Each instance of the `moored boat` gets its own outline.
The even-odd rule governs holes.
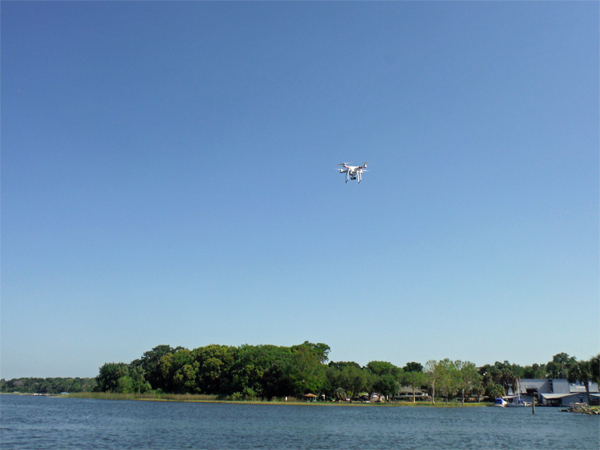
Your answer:
[[[529,402],[524,401],[521,397],[520,392],[520,386],[518,380],[517,383],[517,390],[516,388],[517,393],[516,397],[513,398],[511,402],[507,403],[507,405],[505,406],[512,407],[531,407],[531,403]]]

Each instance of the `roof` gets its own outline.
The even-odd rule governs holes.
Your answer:
[[[315,394],[309,393],[310,394],[305,394],[304,397],[314,397],[316,398],[317,396]]]
[[[413,389],[409,387],[403,387],[398,391],[402,394],[410,394],[412,397]],[[414,392],[418,394],[424,392],[424,390],[420,388],[416,388]]]
[[[520,379],[519,384],[521,394],[525,394],[528,389],[537,389],[539,394],[546,392],[549,393],[553,392],[554,393],[585,393],[585,384],[581,382],[571,383],[566,379]],[[589,382],[589,392],[599,392],[598,383]],[[510,386],[508,394],[512,394],[516,393]],[[550,383],[552,383],[552,392],[550,388]]]
[[[570,386],[570,391],[572,392],[585,393],[586,389],[584,384],[575,383],[571,383]],[[598,383],[590,382],[588,386],[590,392],[598,392]]]
[[[570,393],[570,386],[568,380],[564,379],[554,379],[552,380],[553,392],[556,393]]]
[[[522,393],[524,391],[528,388],[531,389],[539,389],[543,388],[548,387],[548,379],[521,379],[519,382],[519,385]]]
[[[541,396],[547,399],[557,399],[579,395],[576,393],[553,393],[555,394],[547,393],[542,393]]]

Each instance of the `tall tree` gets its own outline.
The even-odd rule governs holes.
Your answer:
[[[172,355],[172,363],[173,367],[172,382],[174,390],[178,392],[191,393],[200,393],[201,391],[198,381],[198,378],[200,370],[200,364],[194,357],[191,351],[187,349],[182,349],[166,356]]]
[[[416,400],[416,389],[420,388],[427,383],[427,374],[420,371],[415,371],[411,372],[405,372],[402,376],[402,385],[412,388],[413,398],[413,404]]]
[[[349,394],[350,398],[353,398],[363,391],[367,390],[369,381],[368,378],[369,375],[367,371],[362,369],[358,364],[352,362],[352,363],[339,364],[340,369],[337,379],[337,387],[341,387]]]
[[[237,354],[237,348],[228,346],[211,344],[207,346],[194,349],[191,353],[193,359],[197,364],[197,386],[202,392],[210,394],[222,394],[226,393],[225,387],[229,384],[227,379],[231,374],[231,368],[233,367]]]
[[[499,384],[493,382],[489,383],[485,386],[485,395],[491,400],[495,399],[496,398],[502,397],[506,394],[505,393],[503,386]]]
[[[225,392],[236,393],[250,392],[249,388],[258,396],[270,398],[274,396],[282,397],[292,395],[292,391],[289,385],[289,378],[287,378],[287,370],[292,353],[291,348],[282,346],[264,345],[253,346],[249,345],[243,345],[236,349],[236,357],[229,375],[225,380],[228,384],[221,384]]]
[[[591,358],[590,361],[592,378],[592,381],[597,383],[600,382],[600,352],[599,354]]]
[[[402,369],[389,362],[383,361],[372,361],[367,364],[366,368],[369,372],[375,375],[381,376],[384,375],[389,375],[393,377],[398,379],[402,373]]]
[[[570,365],[568,373],[569,378],[567,379],[572,383],[579,381],[584,384],[586,390],[588,405],[591,403],[590,392],[590,382],[598,382],[598,356],[596,356],[587,361],[580,361],[577,363]]]
[[[555,355],[554,354],[552,361],[548,362],[546,366],[548,374],[548,378],[555,379],[569,379],[569,371],[572,367],[576,369],[577,362],[575,357],[571,357],[565,353],[560,353]]]
[[[326,372],[328,394],[333,396],[338,394],[343,390],[347,396],[353,398],[361,392],[367,390],[369,386],[368,371],[362,368],[356,362],[330,362]]]
[[[457,371],[457,386],[461,394],[461,401],[464,406],[465,394],[477,390],[478,394],[482,386],[482,377],[478,372],[474,363],[470,362],[455,361],[454,364]]]
[[[426,364],[425,368],[425,372],[427,376],[427,381],[428,385],[431,389],[432,395],[432,403],[435,404],[435,396],[436,386],[439,382],[441,377],[441,370],[439,366],[437,361],[433,360],[429,360]]]
[[[302,345],[295,348],[292,354],[288,370],[288,376],[295,395],[300,396],[309,393],[319,393],[324,385],[326,377],[326,371],[325,366],[321,363],[322,359],[322,352],[313,350],[311,347]]]
[[[541,379],[546,378],[547,374],[546,372],[546,368],[545,364],[539,364],[535,363],[530,366],[524,366],[524,373],[523,378],[537,379]]]
[[[483,384],[485,388],[498,384],[502,386],[504,392],[503,395],[508,393],[509,388],[513,387],[515,390],[517,382],[521,377],[524,372],[523,368],[515,364],[511,364],[507,361],[501,362],[496,361],[493,366],[488,364],[483,366],[479,369],[479,373],[483,376]],[[493,391],[497,392],[496,387]]]
[[[328,355],[330,351],[330,347],[326,344],[320,343],[315,344],[308,341],[305,341],[303,344],[297,345],[291,347],[292,351],[296,350],[300,347],[307,347],[313,352],[318,355],[320,364],[325,364],[328,360]]]
[[[393,398],[396,394],[398,392],[399,382],[398,378],[393,376],[389,374],[385,374],[376,377],[373,383],[373,389],[381,395],[385,396],[386,399]]]
[[[294,390],[289,377],[289,361],[275,360],[271,366],[263,373],[260,386],[252,385],[254,391],[265,395],[266,398],[279,397],[285,397],[293,394]]]
[[[458,383],[459,373],[453,361],[446,358],[443,360],[438,362],[438,366],[437,370],[439,374],[438,390],[442,393],[444,393],[447,402],[458,388]]]
[[[164,384],[165,380],[160,367],[160,361],[162,357],[169,353],[171,353],[182,348],[182,347],[173,348],[168,345],[160,345],[155,347],[150,351],[145,352],[141,359],[132,362],[132,366],[140,366],[143,368],[145,375],[145,379],[149,382],[153,389],[160,389],[165,390],[166,386]]]
[[[129,377],[129,366],[125,363],[105,363],[99,370],[99,374],[96,378],[97,383],[96,390],[100,392],[130,392],[129,385],[132,383]]]
[[[389,362],[383,361],[372,361],[367,364],[366,369],[370,373],[371,383],[371,390],[376,391],[383,395],[387,398],[395,396],[398,390],[402,373],[402,369]]]
[[[403,372],[407,373],[408,372],[423,372],[423,367],[420,363],[416,362],[408,362],[403,368]]]

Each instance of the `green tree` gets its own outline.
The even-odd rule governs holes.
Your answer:
[[[573,367],[576,371],[577,362],[575,357],[571,357],[565,353],[560,353],[555,355],[554,355],[552,360],[546,364],[546,368],[548,373],[548,378],[553,379],[569,379],[569,370]]]
[[[403,368],[403,372],[407,373],[410,372],[423,372],[423,367],[420,363],[416,362],[408,362]]]
[[[231,369],[234,365],[237,354],[237,349],[228,346],[218,345],[211,345],[204,347],[200,347],[192,351],[192,357],[198,364],[197,375],[198,373],[197,385],[202,392],[212,394],[228,394],[226,387],[231,384],[229,378],[231,374]]]
[[[135,367],[139,366],[143,369],[145,378],[154,390],[161,389],[164,391],[168,391],[167,383],[167,379],[164,378],[160,365],[160,361],[166,354],[175,352],[183,347],[172,348],[168,345],[160,345],[155,347],[150,351],[145,352],[141,359],[132,361],[131,366]]]
[[[485,387],[485,395],[492,401],[496,398],[504,397],[505,393],[503,386],[499,384],[492,382]]]
[[[243,345],[235,350],[236,357],[228,375],[222,385],[224,392],[242,393],[246,387],[252,389],[256,396],[270,398],[276,396],[280,397],[292,395],[288,372],[292,351],[290,347],[267,345],[252,346],[248,345]]]
[[[288,375],[294,395],[301,396],[307,393],[319,393],[324,385],[326,378],[326,371],[325,366],[321,363],[322,359],[322,355],[319,351],[315,351],[311,347],[302,345],[293,347],[293,351],[288,368]]]
[[[446,401],[458,390],[459,376],[459,372],[453,361],[446,358],[443,360],[438,362],[438,371],[439,375],[438,390],[445,395]]]
[[[455,361],[454,365],[457,370],[457,387],[461,394],[462,403],[464,406],[465,394],[474,391],[479,392],[482,386],[482,377],[478,372],[474,363],[470,362]]]
[[[200,393],[201,391],[197,381],[200,363],[194,359],[194,356],[190,350],[184,348],[180,348],[174,352],[167,354],[160,359],[160,368],[163,379],[164,388],[167,392],[186,393]]]
[[[368,386],[368,372],[364,370],[356,362],[331,362],[327,370],[326,375],[329,381],[329,384],[333,390],[337,390],[339,388],[343,389],[350,398],[353,398],[361,392],[367,390]]]
[[[402,385],[412,388],[413,398],[413,404],[416,400],[416,390],[427,384],[428,381],[427,374],[420,371],[414,371],[410,372],[405,372],[402,377]]]
[[[598,354],[590,359],[591,380],[596,383],[600,382],[600,354]]]
[[[579,381],[584,384],[586,390],[588,405],[591,403],[589,384],[592,382],[598,382],[598,356],[596,356],[587,361],[580,361],[576,364],[571,363],[568,372],[569,376],[568,380],[572,383]]]
[[[129,375],[132,381],[132,392],[139,393],[145,393],[151,390],[151,384],[145,380],[143,368],[139,367],[133,367],[129,366]]]
[[[339,370],[341,370],[349,365],[358,369],[361,369],[361,367],[358,363],[354,362],[350,362],[342,361],[335,362],[331,361],[328,365]]]
[[[96,386],[96,378],[63,378],[59,377],[53,378],[33,378],[24,378],[8,380],[4,380],[0,385],[0,392],[12,392],[16,390],[23,393],[38,393],[57,394],[63,392],[92,392]]]
[[[128,375],[127,375],[120,377],[117,381],[117,392],[122,393],[132,393],[134,388],[134,386],[133,379]]]
[[[381,361],[372,361],[367,364],[366,368],[370,375],[370,390],[374,390],[388,398],[396,395],[402,373],[402,369],[389,362]]]
[[[307,347],[314,353],[318,355],[320,364],[325,364],[328,360],[328,355],[330,351],[330,347],[326,344],[320,343],[315,344],[308,341],[303,342],[305,343],[298,345],[290,347],[292,351],[296,351],[301,347]]]
[[[535,363],[530,366],[524,366],[524,373],[523,378],[536,379],[542,379],[547,377],[546,368],[545,364],[539,364]]]
[[[289,361],[276,360],[271,365],[263,374],[261,378],[261,384],[262,386],[258,392],[264,393],[265,397],[269,398],[278,397],[283,397],[291,395],[295,392],[288,375]]]
[[[338,401],[345,401],[345,400],[347,397],[346,391],[342,388],[340,387],[336,389],[335,389],[333,397],[335,399]]]
[[[429,360],[426,364],[425,369],[425,373],[427,377],[427,383],[431,390],[432,403],[435,404],[436,385],[438,385],[441,379],[442,373],[441,367],[439,366],[437,361],[433,360]]]
[[[500,362],[496,361],[493,365],[487,365],[483,366],[479,369],[479,373],[483,376],[483,386],[485,389],[488,385],[501,384],[506,394],[511,387],[516,391],[517,383],[523,376],[525,369],[518,365],[509,363],[508,361]]]
[[[97,390],[101,392],[123,392],[122,389],[127,388],[127,380],[124,379],[129,376],[129,366],[124,363],[105,363],[99,370],[99,374],[96,378],[97,384]]]
[[[389,362],[381,361],[372,361],[367,364],[366,368],[369,372],[375,375],[381,376],[384,375],[389,375],[393,377],[398,379],[402,373],[402,369]]]
[[[398,377],[395,377],[389,374],[384,374],[376,377],[373,383],[373,389],[379,393],[380,395],[384,395],[387,399],[392,398],[392,400],[398,391],[399,384]]]

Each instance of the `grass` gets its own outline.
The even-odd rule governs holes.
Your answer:
[[[79,393],[72,393],[65,397],[74,398],[96,399],[109,400],[136,400],[159,401],[193,402],[205,401],[214,401],[225,400],[216,395],[186,394],[166,394],[150,393],[146,394],[132,393],[126,393],[90,392],[83,392]]]

